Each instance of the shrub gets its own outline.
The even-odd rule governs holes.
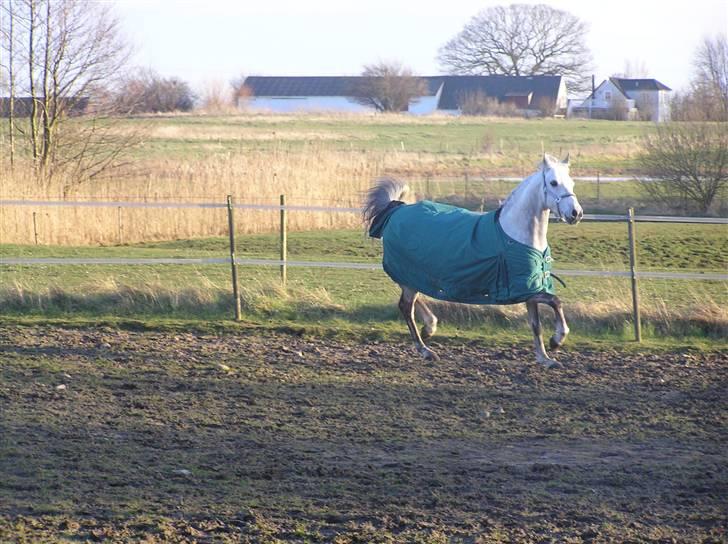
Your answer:
[[[728,126],[723,123],[674,123],[657,126],[654,132],[647,134],[643,141],[643,151],[637,160],[646,178],[642,180],[641,188],[649,197],[686,212],[693,208],[702,213],[707,213],[716,198],[728,188]]]
[[[510,103],[500,103],[497,98],[488,96],[483,92],[479,90],[474,92],[463,93],[458,100],[458,104],[463,115],[482,116],[492,116],[511,117],[522,116],[515,104]]]
[[[174,77],[164,78],[152,70],[147,69],[137,71],[125,79],[116,94],[116,102],[117,110],[126,113],[160,113],[176,111],[189,111],[194,107],[195,96],[187,82]]]

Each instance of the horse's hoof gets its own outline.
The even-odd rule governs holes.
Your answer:
[[[428,348],[424,348],[424,349],[420,351],[420,354],[425,360],[430,361],[439,361],[440,359],[438,355],[434,352]]]
[[[424,341],[432,337],[434,333],[434,329],[431,328],[426,326],[421,327],[421,337]]]
[[[545,359],[537,361],[539,364],[548,369],[553,368],[563,368],[563,365],[557,361],[553,359]]]
[[[549,342],[549,349],[553,351],[557,350],[561,347],[562,343],[557,341],[556,342],[555,336],[551,336]]]

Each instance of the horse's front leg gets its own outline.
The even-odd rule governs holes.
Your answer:
[[[399,303],[399,308],[406,322],[418,353],[424,358],[428,360],[438,360],[439,358],[433,351],[426,346],[421,337],[414,320],[415,312],[415,306],[419,293],[402,285],[402,294]]]
[[[539,300],[534,300],[538,297],[533,297],[526,302],[529,322],[534,336],[534,346],[537,362],[543,365],[547,368],[558,365],[558,362],[550,358],[546,353],[543,341],[538,306]]]
[[[556,350],[562,346],[570,330],[566,322],[561,301],[557,296],[549,294],[538,294],[530,300],[549,305],[554,311],[556,323],[556,329],[554,335],[550,337],[549,346],[550,350]]]
[[[561,301],[556,295],[549,295],[552,299],[550,306],[553,308],[556,319],[556,330],[554,335],[550,339],[549,344],[550,350],[556,350],[562,346],[570,330],[566,322]]]

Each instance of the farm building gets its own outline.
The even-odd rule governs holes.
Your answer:
[[[509,104],[526,114],[536,114],[543,111],[554,112],[566,109],[567,99],[565,82],[561,76],[430,76],[419,78],[425,81],[426,94],[412,99],[407,110],[412,115],[425,115],[438,112],[455,115],[461,114],[464,102],[476,98],[488,98],[500,104]],[[238,98],[238,107],[252,111],[287,112],[373,112],[373,108],[362,103],[359,91],[364,76],[294,77],[251,76],[245,79],[246,96]]]
[[[629,79],[613,77],[603,81],[587,99],[570,101],[568,115],[574,117],[586,117],[603,119],[626,120],[632,120],[641,119],[656,122],[670,121],[669,94],[670,88],[655,79]]]
[[[60,106],[65,108],[66,113],[72,116],[77,116],[82,115],[87,112],[89,105],[89,97],[74,97],[72,98],[59,98],[58,101]],[[13,115],[18,118],[22,118],[31,117],[33,109],[33,97],[22,96],[13,98]],[[9,97],[0,97],[0,118],[9,118],[11,109],[10,104],[11,101]],[[41,97],[36,99],[37,107],[39,111],[42,109],[44,99]]]

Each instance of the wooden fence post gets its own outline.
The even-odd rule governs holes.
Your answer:
[[[36,211],[32,213],[33,223],[34,237],[35,245],[38,245],[38,235]]]
[[[636,233],[634,215],[634,208],[628,208],[628,224],[629,246],[630,268],[633,314],[633,318],[635,337],[635,342],[641,342],[642,337],[641,332],[641,318],[640,314],[638,284],[636,273],[636,264],[637,260],[636,251]]]
[[[241,306],[239,294],[238,282],[237,265],[235,261],[235,245],[234,212],[232,195],[227,195],[227,207],[230,249],[230,256],[232,279],[234,301],[235,317],[236,322],[241,320]]]
[[[120,246],[123,243],[122,226],[122,209],[120,205],[117,209],[117,213],[118,233],[118,242]]]
[[[284,288],[286,287],[287,281],[287,219],[286,202],[285,195],[281,194],[280,197],[280,259],[282,263],[280,266],[280,271],[281,281]]]

